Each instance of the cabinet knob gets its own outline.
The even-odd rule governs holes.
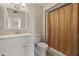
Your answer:
[[[2,56],[5,56],[3,53]]]
[[[22,46],[25,47],[27,47],[27,45]]]

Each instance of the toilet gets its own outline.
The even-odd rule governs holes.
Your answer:
[[[48,48],[48,47],[47,43],[42,42],[41,38],[42,39],[41,34],[40,33],[38,36],[37,34],[34,38],[35,50],[34,48],[35,52],[35,56],[46,56],[46,52]]]
[[[39,42],[37,45],[37,49],[38,49],[39,56],[46,56],[46,52],[48,48],[48,45],[47,44],[43,42]]]

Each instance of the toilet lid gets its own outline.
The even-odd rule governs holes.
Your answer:
[[[42,47],[47,47],[49,46],[45,43],[43,42],[41,42],[37,44],[37,46]]]

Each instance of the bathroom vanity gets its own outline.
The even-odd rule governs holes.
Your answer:
[[[38,34],[31,34],[34,33],[42,33],[42,21],[39,23],[40,17],[41,19],[42,20],[42,14],[43,13],[39,14],[41,11],[38,13],[34,13],[39,11],[36,11],[36,9],[40,10],[42,9],[38,8],[37,7],[39,6],[35,7],[37,6],[32,7],[31,5],[31,7],[35,10],[31,11],[30,6],[27,5],[27,7],[23,8],[25,7],[18,7],[20,6],[15,4],[9,3],[11,4],[5,3],[7,4],[4,3],[0,4],[0,56],[34,56],[34,46],[35,38],[37,42],[40,38],[40,35]],[[27,33],[25,34],[19,34],[21,33]],[[4,35],[6,34],[11,34],[9,35]],[[28,33],[28,32],[32,32],[33,33]],[[33,24],[31,23],[33,20]],[[36,24],[37,26],[34,25]],[[39,15],[39,19],[38,17]],[[41,26],[40,24],[41,22]]]
[[[35,34],[28,33],[26,34],[17,34],[5,35],[1,35],[0,38],[0,56],[34,56],[34,42],[33,38]]]
[[[0,56],[33,56],[34,54],[34,42],[33,38],[34,34],[30,33],[22,34],[19,33],[24,33],[28,31],[27,28],[27,12],[26,8],[20,9],[19,7],[18,9],[14,7],[16,6],[12,4],[0,4],[0,31],[1,29],[0,34],[4,34],[2,35],[0,35]],[[5,34],[10,34],[8,35],[3,35]],[[13,34],[14,33],[16,34]]]

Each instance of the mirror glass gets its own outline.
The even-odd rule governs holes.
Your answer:
[[[27,13],[20,11],[8,8],[7,7],[6,18],[6,29],[13,30],[19,30],[17,29],[22,30],[27,29]]]

